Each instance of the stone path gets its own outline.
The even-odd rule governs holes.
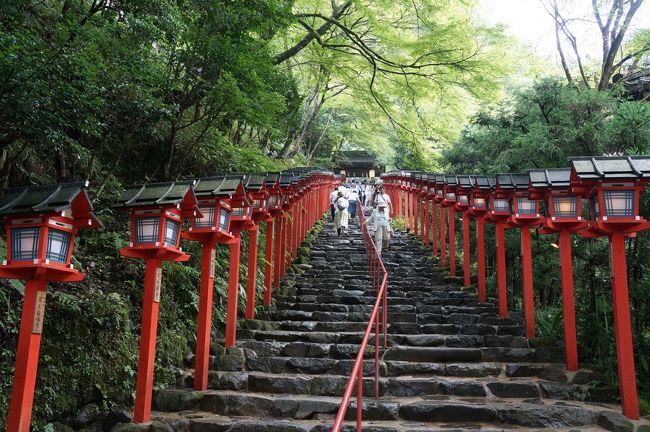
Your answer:
[[[373,348],[366,353],[364,405],[364,432],[407,432],[473,430],[489,431],[504,430],[635,430],[635,426],[620,415],[617,406],[606,403],[613,393],[588,386],[598,377],[586,369],[573,373],[564,372],[561,348],[526,340],[519,315],[499,320],[494,304],[478,304],[474,292],[462,291],[458,285],[449,283],[430,265],[429,253],[404,234],[397,234],[383,257],[389,274],[389,347],[382,352],[380,398],[373,400]],[[183,388],[156,391],[154,397],[154,418],[168,423],[174,430],[198,432],[328,432],[344,389],[375,297],[369,286],[367,263],[358,225],[354,222],[347,236],[337,237],[329,223],[311,247],[309,263],[301,265],[301,275],[289,275],[283,283],[284,296],[276,297],[275,305],[239,330],[237,347],[226,349],[214,342],[208,392],[193,392],[191,369],[183,379]],[[354,400],[347,414],[352,421],[357,405]],[[344,430],[355,431],[350,420]]]

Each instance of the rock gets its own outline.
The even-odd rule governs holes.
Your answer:
[[[57,422],[55,422],[50,424],[51,428],[52,431],[57,432],[74,432],[73,428],[63,423]]]
[[[118,409],[114,409],[109,412],[104,418],[102,422],[102,430],[105,432],[110,432],[113,428],[113,427],[119,423],[128,423],[132,422],[132,413],[129,411]]]
[[[503,398],[535,398],[539,397],[539,392],[537,388],[533,383],[523,382],[505,382],[496,382],[488,383],[487,386],[495,396]]]
[[[440,387],[443,393],[448,395],[472,397],[482,397],[486,396],[486,392],[484,387],[481,383],[477,382],[467,381],[464,382],[460,381],[444,381],[440,383]]]
[[[633,432],[635,428],[634,424],[630,420],[620,413],[611,411],[601,411],[597,421],[598,425],[609,431],[614,432]]]
[[[208,377],[208,388],[222,390],[244,390],[247,388],[248,380],[248,375],[244,373],[234,372],[218,372],[210,371]]]
[[[91,403],[84,406],[79,410],[71,420],[71,424],[73,428],[77,429],[81,429],[89,425],[94,422],[98,418],[99,414],[99,407],[95,404]]]
[[[111,429],[111,432],[149,432],[150,425],[145,423],[146,424],[126,423],[119,423]]]
[[[409,404],[402,405],[399,410],[400,419],[428,422],[457,422],[461,420],[464,422],[490,422],[496,420],[496,412],[494,408],[486,406],[471,404],[463,404],[439,402],[417,402]]]
[[[547,398],[565,400],[584,400],[586,397],[586,392],[580,388],[571,384],[561,383],[556,383],[540,382],[540,387]]]
[[[515,364],[507,364],[506,367],[506,376],[511,377],[532,377],[537,376],[543,371],[543,367],[537,365]]]
[[[184,390],[174,390],[162,389],[153,391],[152,407],[154,410],[167,412],[180,411],[192,409],[199,405],[200,402],[204,395],[203,393],[199,392]]]
[[[149,432],[174,432],[173,428],[167,423],[166,422],[158,421],[153,421],[150,423],[150,427]]]
[[[526,427],[537,428],[553,428],[571,426],[581,426],[594,424],[598,415],[597,413],[580,408],[564,406],[531,406],[521,405],[518,407],[501,407],[497,409],[497,417],[499,421],[510,423]]]
[[[338,403],[331,401],[319,400],[311,399],[307,400],[303,399],[297,399],[281,398],[275,400],[272,405],[271,414],[276,417],[289,417],[297,419],[306,419],[311,418],[318,413],[335,413],[338,409]]]
[[[567,381],[566,373],[563,367],[557,366],[550,366],[545,368],[539,375],[540,378],[550,381],[559,382],[563,383]]]

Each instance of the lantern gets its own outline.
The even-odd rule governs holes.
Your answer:
[[[103,227],[96,217],[86,190],[88,182],[71,183],[10,189],[6,190],[4,198],[0,202],[0,216],[6,228],[7,238],[7,258],[0,267],[0,278],[26,280],[19,332],[12,392],[6,424],[8,432],[17,432],[29,429],[35,387],[48,281],[74,282],[83,280],[83,274],[76,270],[71,263],[74,241],[78,229],[95,229]]]
[[[520,228],[523,298],[524,307],[526,336],[531,339],[535,334],[535,320],[533,282],[532,261],[531,228],[545,223],[539,212],[539,201],[536,196],[529,196],[529,174],[502,174],[497,176],[497,182],[499,188],[510,192],[512,210],[513,214],[509,221],[512,226]]]
[[[624,156],[620,157],[580,157],[570,158],[572,166],[570,181],[570,192],[588,197],[590,201],[590,218],[588,229],[580,233],[588,237],[608,236],[610,245],[610,265],[616,346],[619,382],[623,414],[632,419],[639,419],[639,414],[630,315],[625,240],[625,236],[634,236],[636,232],[648,229],[650,225],[639,214],[639,197],[650,179],[650,156]]]
[[[140,347],[134,414],[134,421],[141,424],[150,420],[156,338],[157,336],[158,310],[161,295],[162,261],[187,261],[190,257],[179,248],[180,227],[184,218],[203,218],[198,206],[198,202],[193,190],[194,180],[177,182],[149,184],[127,187],[118,201],[113,207],[129,212],[131,220],[131,242],[129,247],[120,250],[120,254],[125,257],[145,259],[145,274]]]
[[[584,229],[587,224],[581,217],[581,195],[570,192],[570,169],[538,169],[529,171],[530,187],[529,194],[532,198],[545,200],[547,213],[544,228],[540,231],[544,234],[559,233],[559,240],[551,245],[560,250],[562,293],[566,365],[568,370],[574,371],[578,369],[578,358],[575,321],[575,314],[573,280],[573,271],[571,234]]]
[[[484,234],[485,216],[487,209],[487,202],[486,198],[495,185],[496,180],[485,176],[475,176],[471,178],[472,189],[469,194],[470,206],[468,211],[468,215],[476,219],[476,234],[477,278],[477,287],[479,302],[484,303],[487,301],[486,283],[486,272]]]

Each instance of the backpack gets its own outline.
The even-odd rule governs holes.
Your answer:
[[[336,205],[338,210],[341,211],[345,210],[346,208],[347,207],[343,206],[340,200],[337,200]]]

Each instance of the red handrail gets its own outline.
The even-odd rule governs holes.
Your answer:
[[[340,432],[351,398],[355,383],[357,384],[357,416],[356,420],[357,432],[361,432],[361,428],[363,405],[363,362],[369,339],[374,327],[375,339],[375,347],[374,394],[375,398],[379,398],[379,365],[380,331],[383,331],[383,347],[387,346],[387,273],[382,260],[376,248],[366,223],[362,204],[357,201],[359,220],[365,248],[369,258],[369,264],[372,287],[376,290],[377,298],[363,338],[348,382],[332,428],[330,432]]]

